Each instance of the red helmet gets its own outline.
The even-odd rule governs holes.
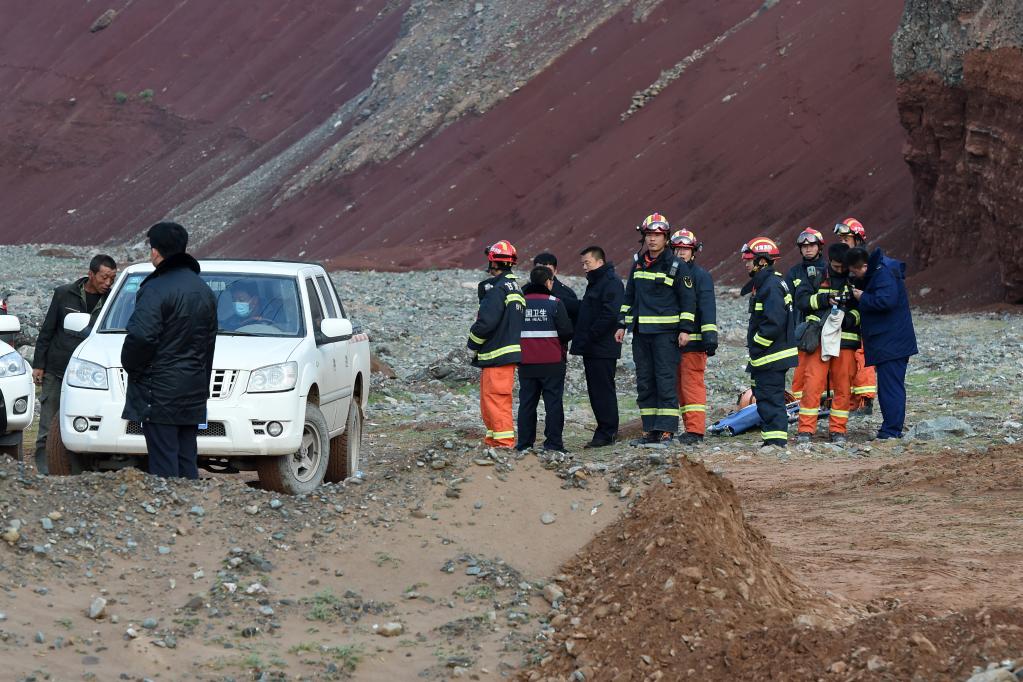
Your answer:
[[[797,246],[813,244],[823,245],[824,241],[822,233],[815,229],[810,227],[806,227],[799,234],[796,241]]]
[[[675,232],[670,239],[670,244],[672,248],[691,248],[695,253],[702,249],[703,244],[697,240],[696,236],[690,229],[684,228]]]
[[[659,213],[654,213],[647,216],[643,221],[641,225],[635,228],[643,234],[654,233],[661,233],[667,236],[670,232],[670,227],[666,217]]]
[[[517,253],[515,248],[508,240],[501,240],[484,250],[489,262],[513,265],[517,262]]]
[[[835,234],[842,236],[851,234],[866,242],[867,237],[865,229],[861,222],[854,218],[850,217],[844,220],[840,223],[836,224],[834,230]]]
[[[766,237],[758,237],[751,240],[742,246],[741,252],[743,260],[752,260],[758,257],[764,257],[772,261],[780,257],[780,250],[774,241]]]

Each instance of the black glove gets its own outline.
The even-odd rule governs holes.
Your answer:
[[[705,351],[708,357],[712,357],[716,354],[717,344],[709,344],[705,343],[704,345]]]

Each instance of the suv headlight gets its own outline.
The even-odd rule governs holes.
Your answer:
[[[10,377],[26,373],[27,369],[26,363],[19,353],[16,351],[3,355],[0,359],[0,378]]]
[[[67,369],[68,385],[75,387],[98,390],[108,390],[107,369],[98,364],[76,358],[72,358]]]
[[[268,392],[281,392],[291,390],[295,387],[297,379],[297,362],[292,361],[263,367],[252,371],[249,378],[247,392],[251,393]]]

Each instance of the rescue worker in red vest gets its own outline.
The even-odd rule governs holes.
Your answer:
[[[678,437],[682,445],[693,445],[703,440],[706,427],[706,392],[705,375],[708,358],[716,353],[718,342],[718,332],[716,324],[716,307],[713,282],[709,272],[695,264],[695,257],[703,245],[691,230],[683,229],[672,234],[670,243],[675,255],[689,265],[697,303],[694,323],[696,331],[690,335],[689,342],[682,347],[682,358],[678,368],[677,388],[679,399],[679,408],[685,432]]]
[[[525,307],[525,301],[511,269],[517,260],[516,249],[506,240],[502,240],[485,249],[490,277],[478,285],[479,310],[476,321],[470,328],[467,347],[474,352],[473,365],[481,368],[480,403],[481,415],[486,427],[485,445],[498,447],[514,447],[515,439],[512,400],[516,367],[521,355],[520,339]]]
[[[517,450],[522,451],[533,446],[536,437],[537,407],[542,395],[545,409],[544,450],[564,452],[563,434],[564,424],[563,400],[567,362],[567,344],[572,338],[573,328],[566,303],[552,294],[555,279],[551,269],[545,265],[537,265],[530,273],[530,281],[523,287],[526,303],[525,315],[521,335],[521,358],[519,368],[519,397]]]
[[[876,396],[877,390],[877,383],[876,372],[873,366],[866,366],[864,352],[862,345],[856,355],[857,369],[852,388],[852,400],[851,411],[861,410],[863,414],[869,415],[873,413],[873,400]],[[855,218],[849,217],[836,225],[834,230],[839,240],[851,247],[866,247],[867,237],[864,225]]]
[[[785,388],[787,370],[797,365],[797,350],[794,335],[794,319],[793,298],[786,279],[773,268],[781,253],[774,241],[766,237],[756,237],[742,246],[741,257],[752,282],[752,292],[749,305],[750,316],[747,337],[749,360],[747,368],[751,375],[758,413],[762,423],[761,428],[762,446],[786,447],[788,418],[786,408]]]
[[[795,292],[803,282],[811,282],[815,288],[824,277],[827,269],[827,264],[823,251],[824,244],[823,235],[817,230],[810,227],[805,227],[798,236],[796,242],[802,257],[801,262],[793,266],[787,273],[787,278],[791,292]],[[792,384],[792,394],[798,400],[803,396],[803,384],[807,353],[799,350],[798,364],[794,372]],[[804,321],[805,313],[796,306],[795,313],[795,323],[797,327]]]
[[[821,395],[829,392],[833,395],[829,419],[829,440],[840,445],[847,443],[847,425],[851,400],[851,385],[856,372],[856,353],[861,344],[859,313],[843,260],[849,249],[847,244],[840,242],[830,246],[828,250],[829,267],[825,277],[816,287],[809,281],[802,282],[795,292],[795,306],[808,317],[824,318],[833,309],[841,309],[844,314],[841,326],[840,355],[823,361],[820,352],[800,354],[800,362],[806,362],[804,392],[799,404],[798,443],[808,444],[817,427]]]
[[[670,229],[667,219],[657,212],[646,217],[637,229],[643,234],[643,247],[634,257],[634,263],[627,280],[625,295],[614,340],[621,344],[627,330],[634,332],[632,346],[637,378],[637,400],[645,435],[631,442],[635,445],[645,444],[665,447],[678,429],[679,413],[676,383],[681,348],[689,342],[689,335],[695,331],[695,315],[696,303],[691,271],[687,264],[674,256],[668,248]]]

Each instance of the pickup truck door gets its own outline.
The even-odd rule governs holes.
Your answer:
[[[333,299],[323,297],[315,275],[306,275],[303,280],[309,301],[313,333],[316,345],[319,368],[320,409],[327,421],[329,430],[334,432],[342,428],[347,417],[347,406],[352,392],[350,368],[345,366],[348,364],[348,339],[330,339],[325,337],[319,328],[324,317],[337,317],[337,306]]]

